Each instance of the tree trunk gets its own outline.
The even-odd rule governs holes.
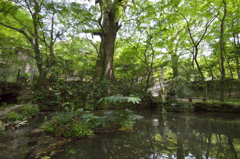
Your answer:
[[[34,30],[34,47],[35,57],[37,65],[37,66],[39,73],[39,77],[35,86],[35,88],[38,88],[42,83],[43,82],[45,81],[47,73],[44,73],[43,67],[42,58],[41,52],[39,46],[39,32],[38,34],[39,26],[37,17],[39,12],[40,12],[40,10],[38,6],[38,4],[35,0],[34,3],[35,1],[35,5],[34,7],[35,11],[32,15]]]
[[[101,32],[93,33],[96,35],[100,35],[101,39],[100,48],[99,55],[100,53],[101,63],[101,70],[100,68],[101,73],[100,80],[107,79],[114,81],[116,80],[114,74],[113,65],[114,51],[116,36],[118,31],[121,26],[118,24],[119,18],[119,10],[124,10],[126,4],[124,2],[118,1],[114,1],[110,0],[104,1],[101,0],[96,2],[100,4],[101,15],[98,21],[101,28]]]
[[[227,62],[229,70],[231,77],[231,78],[228,83],[228,88],[229,94],[228,98],[230,99],[232,95],[233,79],[234,81],[233,73],[231,68],[230,61],[231,60],[227,59]]]
[[[222,69],[221,74],[221,102],[224,102],[225,90],[225,73],[224,60],[225,62],[224,53],[224,42],[223,38],[224,30],[224,22],[227,10],[226,12],[226,2],[223,0],[224,6],[224,14],[222,19],[221,22],[220,29],[221,27],[220,32],[220,43],[221,59],[221,71]]]
[[[176,78],[178,75],[178,62],[179,56],[178,56],[174,53],[175,54],[171,54],[172,66],[173,74],[173,78]]]
[[[207,83],[205,82],[205,78],[198,63],[197,58],[196,58],[198,54],[198,48],[199,47],[195,46],[195,55],[192,56],[194,56],[194,60],[197,66],[199,73],[201,77],[201,81],[203,85],[204,91],[203,97],[206,98],[207,96]]]
[[[116,80],[114,74],[113,66],[114,50],[116,37],[118,29],[117,23],[116,25],[114,22],[115,21],[112,21],[108,23],[111,24],[109,30],[108,29],[108,34],[106,34],[105,41],[105,56],[103,56],[105,61],[105,65],[102,69],[107,79],[114,81]]]
[[[235,38],[235,33],[233,33],[233,37],[234,41],[233,43],[235,56],[236,65],[236,69],[238,77],[239,80],[240,78],[240,72],[239,61],[238,56],[240,53],[240,49],[239,51],[240,48],[237,48],[236,37]]]
[[[114,74],[113,65],[114,51],[115,41],[117,33],[117,30],[112,28],[111,27],[107,34],[103,34],[101,38],[100,51],[100,60],[97,64],[99,68],[98,67],[97,72],[101,72],[100,80],[102,80],[105,78],[114,81],[116,80]]]
[[[239,80],[240,78],[240,73],[239,60],[237,55],[236,60],[236,67],[238,78]],[[240,52],[238,53],[239,55],[240,53]]]

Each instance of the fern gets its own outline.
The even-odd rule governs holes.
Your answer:
[[[138,97],[132,95],[130,96],[123,96],[122,94],[118,95],[120,94],[116,95],[115,95],[108,97],[101,98],[98,102],[98,103],[104,101],[106,101],[110,103],[116,104],[117,102],[122,103],[127,101],[128,103],[132,102],[133,104],[138,103],[142,100]]]

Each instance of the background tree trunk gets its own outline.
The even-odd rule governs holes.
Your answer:
[[[224,22],[226,15],[227,10],[226,9],[226,2],[223,0],[224,6],[224,13],[223,17],[221,21],[220,30],[220,43],[221,59],[221,96],[220,98],[222,102],[224,102],[225,92],[225,73],[224,60],[225,62],[224,53],[224,41],[223,37],[224,31]]]

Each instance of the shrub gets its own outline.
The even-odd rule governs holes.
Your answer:
[[[76,111],[71,110],[71,112],[66,112],[65,114],[57,113],[52,118],[50,121],[46,121],[42,124],[42,128],[46,131],[62,136],[69,137],[75,137],[79,138],[87,136],[93,135],[93,133],[92,129],[96,128],[97,126],[102,124],[103,126],[108,125],[121,130],[127,130],[132,129],[135,123],[135,120],[143,118],[143,117],[139,115],[135,115],[131,110],[127,109],[123,110],[111,111],[106,112],[104,116],[102,117],[95,116],[91,114],[87,111],[83,113],[83,109],[78,109],[80,110]],[[119,96],[114,96],[102,98],[102,99],[98,101],[106,101],[116,103],[116,102],[120,102],[121,103],[126,101],[136,103],[138,103],[141,99],[137,97],[132,96],[130,97],[125,97],[121,95],[117,95]]]
[[[46,131],[62,136],[67,137],[75,137],[79,138],[93,135],[93,131],[92,131],[90,126],[85,122],[81,120],[73,113],[69,113],[65,114],[56,113],[56,115],[52,117],[52,119],[51,120],[47,122],[47,121],[42,124],[42,128]]]

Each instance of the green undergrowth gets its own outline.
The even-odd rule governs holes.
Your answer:
[[[6,131],[10,128],[13,130],[23,125],[26,125],[28,120],[32,118],[38,114],[39,110],[38,106],[36,105],[35,105],[28,104],[21,107],[20,108],[13,111],[10,111],[10,108],[6,108],[5,110],[6,114],[3,120],[8,124],[3,124],[2,120],[1,122],[0,120],[0,136],[2,136],[5,132]]]
[[[113,111],[108,111],[104,113],[104,116],[100,117],[101,116],[96,116],[92,114],[88,111],[84,111],[84,109],[79,109],[75,111],[74,110],[68,111],[64,113],[56,113],[48,122],[47,120],[42,124],[42,128],[46,131],[60,136],[75,138],[80,138],[94,135],[93,131],[103,131],[109,128],[112,130],[132,130],[136,120],[143,118],[142,116],[134,114],[134,112],[128,109],[121,109]],[[108,102],[115,103],[117,102],[122,103],[126,101],[134,103],[141,101],[141,99],[137,97],[131,96],[132,97],[127,97],[120,95],[116,95],[118,96],[114,96],[103,98],[98,102]]]
[[[223,102],[217,101],[213,102],[209,101],[201,102],[186,102],[174,100],[170,101],[168,101],[164,103],[163,104],[165,110],[171,112],[183,112],[187,110],[189,112],[193,111],[197,112],[201,111],[210,112],[227,112],[240,113],[240,103],[238,102],[228,102],[230,101]]]
[[[193,103],[181,102],[183,101],[171,100],[173,101],[168,101],[165,103],[164,104],[164,109],[169,112],[181,112],[185,110],[192,111],[194,110],[194,108],[192,104]]]
[[[26,120],[33,117],[34,116],[38,114],[39,110],[38,106],[34,105],[30,105],[32,104],[28,105],[25,105],[18,109],[14,111],[12,111],[6,114],[6,119],[13,121],[20,120]],[[7,109],[4,111],[8,111],[8,109]]]
[[[110,105],[103,103],[96,102],[103,98],[120,94],[124,96],[137,96],[142,99],[141,105],[149,105],[151,102],[151,94],[144,90],[136,87],[130,87],[109,81],[110,80],[103,80],[98,82],[92,82],[74,81],[70,82],[62,81],[50,82],[46,83],[41,87],[35,91],[35,97],[34,101],[40,105],[40,110],[48,111],[49,110],[55,110],[60,111],[65,109],[65,107],[72,107],[74,104],[75,110],[80,108],[87,109],[103,109],[111,107],[111,105],[118,105],[118,102]],[[140,106],[139,104],[134,106]]]
[[[92,132],[91,128],[87,122],[78,117],[76,113],[67,113],[63,114],[59,113],[56,113],[52,118],[50,121],[46,121],[42,124],[42,128],[46,131],[60,136],[69,137],[81,138],[82,137],[89,136],[93,135],[93,130]]]
[[[195,103],[194,105],[194,109],[195,111],[199,111],[216,112],[225,112],[240,113],[240,105],[236,104],[234,104],[227,102],[212,103],[208,102],[209,103]]]
[[[225,104],[235,106],[240,106],[240,102],[231,101],[227,101],[223,102],[218,101],[210,102],[210,101],[206,103],[218,105]]]
[[[111,127],[115,129],[122,130],[132,130],[134,125],[135,125],[136,121],[143,118],[143,116],[137,115],[131,110],[127,109],[124,110],[110,111],[105,112],[104,116],[100,119],[103,127]]]
[[[2,102],[1,105],[0,110],[5,110],[5,109],[13,106],[15,104],[7,104],[7,102]]]
[[[134,114],[133,111],[129,110],[130,109],[112,111],[108,111],[104,113],[104,116],[100,117],[92,114],[88,111],[85,111],[82,109],[77,111],[72,112],[60,113],[56,113],[49,121],[45,121],[42,125],[42,127],[45,131],[61,136],[75,138],[80,138],[94,135],[93,131],[103,130],[111,127],[112,130],[132,130],[135,123],[135,120],[141,119],[143,117],[142,116]]]

